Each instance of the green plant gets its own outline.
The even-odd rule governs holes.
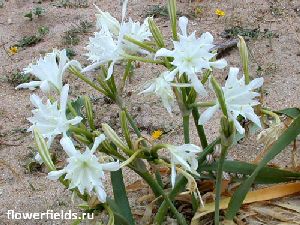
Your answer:
[[[38,18],[43,15],[45,15],[43,14],[47,11],[44,8],[40,7],[35,7],[35,8],[25,14],[24,17],[30,18],[28,19],[31,21],[32,21],[34,17],[34,15],[38,17]]]
[[[72,28],[65,32],[62,38],[63,38],[63,43],[66,45],[75,45],[79,44],[80,40],[80,36],[86,34],[90,32],[93,25],[91,22],[87,21],[80,21],[80,23],[72,26]]]
[[[23,48],[32,46],[42,41],[45,35],[47,35],[49,31],[49,28],[47,27],[39,27],[37,33],[37,34],[29,36],[25,36],[21,39],[20,39],[16,45],[17,47],[21,47]]]

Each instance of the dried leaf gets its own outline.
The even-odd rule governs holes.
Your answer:
[[[145,195],[141,197],[136,200],[139,204],[139,202],[148,201],[153,201],[155,199],[155,195],[153,194],[147,194],[149,195]]]
[[[255,191],[249,192],[243,202],[243,204],[246,204],[256,202],[269,200],[282,197],[296,193],[300,192],[300,183],[288,183],[290,184],[285,184],[272,186],[267,188],[260,189]],[[192,221],[191,225],[195,225],[198,223],[198,219],[205,215],[209,213],[214,212],[215,208],[215,203],[213,202],[205,205],[205,207],[199,209],[192,219]],[[226,209],[230,200],[229,196],[228,198],[223,198],[220,203],[220,209]]]
[[[129,192],[137,191],[142,189],[148,186],[141,180],[138,180],[134,182],[133,183],[126,186],[126,191]]]

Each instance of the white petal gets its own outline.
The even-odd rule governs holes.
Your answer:
[[[60,143],[62,146],[64,150],[68,155],[70,157],[78,154],[78,151],[76,150],[74,145],[72,141],[69,137],[65,136],[60,140]]]
[[[198,78],[196,74],[190,74],[188,75],[194,88],[197,93],[203,96],[206,96],[207,94],[203,85],[199,79]]]
[[[69,85],[67,84],[65,85],[64,85],[61,91],[60,102],[60,110],[63,112],[67,111],[66,110],[66,109],[68,98]]]
[[[187,32],[188,18],[184,16],[183,16],[179,18],[179,27],[183,35],[183,36],[187,36]]]
[[[158,50],[155,55],[155,58],[161,56],[170,57],[168,56],[172,57],[174,56],[173,51],[171,51],[165,48],[162,48]]]
[[[203,125],[207,123],[207,121],[211,119],[216,111],[218,110],[219,106],[217,103],[216,105],[215,105],[211,107],[210,107],[203,112],[200,116],[198,123],[199,125]]]
[[[210,34],[212,33],[206,32],[202,34],[200,38],[201,43],[204,44],[212,44],[213,42],[213,36]]]
[[[213,61],[215,62],[210,62],[210,66],[214,68],[221,69],[225,68],[227,65],[227,61],[224,59],[220,59],[222,60]]]
[[[91,150],[92,153],[94,153],[98,147],[105,139],[106,138],[104,134],[101,134],[101,135],[95,138],[93,146]]]
[[[246,118],[250,120],[254,123],[261,128],[261,122],[259,118],[255,113],[252,107],[249,106],[245,111],[245,114]]]
[[[175,164],[172,164],[171,167],[171,182],[173,188],[175,186],[176,176],[176,168]]]
[[[226,84],[229,83],[231,83],[237,80],[237,76],[239,72],[239,68],[231,67],[230,68],[227,81],[226,80]]]
[[[103,170],[110,171],[116,171],[120,169],[120,165],[118,160],[117,162],[113,162],[101,164],[101,165],[103,169]]]
[[[58,180],[62,175],[66,173],[67,172],[63,169],[64,170],[53,171],[49,172],[47,178],[51,180]]]
[[[106,201],[107,194],[106,193],[102,186],[100,187],[96,186],[95,189],[97,195],[99,200],[101,201],[99,202],[105,203]]]
[[[256,89],[262,86],[264,81],[264,79],[262,78],[257,78],[253,80],[247,85],[251,88],[250,89],[254,90],[252,89]]]
[[[105,80],[109,80],[111,77],[113,73],[114,64],[115,62],[114,61],[112,62],[111,63],[109,67],[107,72],[107,76]]]
[[[161,76],[163,76],[165,80],[170,82],[174,80],[175,77],[178,72],[178,69],[177,68],[171,71],[167,71],[163,72]]]
[[[127,8],[128,0],[124,0],[123,2],[122,9],[122,24],[124,20],[126,15]]]
[[[37,153],[34,158],[36,162],[40,164],[40,165],[43,164],[43,160],[39,153]]]
[[[75,125],[81,122],[83,118],[79,116],[76,116],[76,117],[70,120],[68,120],[68,123],[74,125]]]
[[[43,80],[45,81],[42,81],[40,85],[40,90],[41,88],[42,92],[47,93],[50,91],[50,85],[48,80]]]
[[[14,89],[29,88],[31,90],[33,90],[37,87],[41,85],[42,82],[40,81],[32,81],[28,83],[24,83],[19,85]]]
[[[231,117],[231,119],[232,119],[237,130],[240,134],[244,134],[245,130],[240,124],[238,120],[234,117]]]
[[[101,65],[102,65],[108,61],[106,59],[105,61],[101,61],[93,63],[93,64],[86,67],[81,70],[81,73],[83,73],[95,70],[96,69]]]

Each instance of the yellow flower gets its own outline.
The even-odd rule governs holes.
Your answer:
[[[151,135],[154,140],[159,139],[163,133],[161,130],[156,130],[154,131],[153,131]]]
[[[221,16],[225,16],[225,12],[223,10],[217,9],[216,8],[215,13],[216,15]]]
[[[18,47],[16,46],[11,46],[9,49],[9,53],[13,55],[18,53]]]

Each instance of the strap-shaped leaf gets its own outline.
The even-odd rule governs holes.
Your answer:
[[[269,184],[286,182],[296,180],[300,180],[300,173],[297,173],[270,167],[263,167],[260,171],[255,179],[254,183],[259,184]],[[252,174],[257,167],[257,165],[239,161],[225,161],[224,164],[223,171],[230,173],[241,174],[245,176],[248,176]],[[215,162],[209,165],[207,164],[200,165],[200,169],[199,167],[200,173],[204,171],[209,172],[216,171],[218,163],[216,162]],[[246,178],[242,178],[240,179],[244,179]]]
[[[115,225],[131,225],[129,221],[122,215],[120,209],[114,200],[113,200],[109,198],[106,199],[106,200],[109,206],[113,212],[114,216],[114,219]]]
[[[270,148],[266,155],[264,157],[255,169],[249,178],[246,179],[240,186],[234,194],[230,201],[227,213],[226,214],[226,219],[232,220],[233,218],[236,214],[242,204],[243,201],[246,195],[247,194],[259,173],[267,164],[270,161],[277,155],[282,151],[299,135],[300,131],[300,116],[294,120],[291,124]]]
[[[131,211],[128,200],[125,186],[123,180],[122,170],[120,169],[117,171],[115,171],[111,172],[111,180],[113,188],[114,198],[114,200],[119,209],[118,211],[128,222],[131,225],[135,224]]]
[[[300,114],[300,109],[298,108],[287,108],[282,110],[276,111],[276,113],[283,114],[294,119],[298,117]]]

